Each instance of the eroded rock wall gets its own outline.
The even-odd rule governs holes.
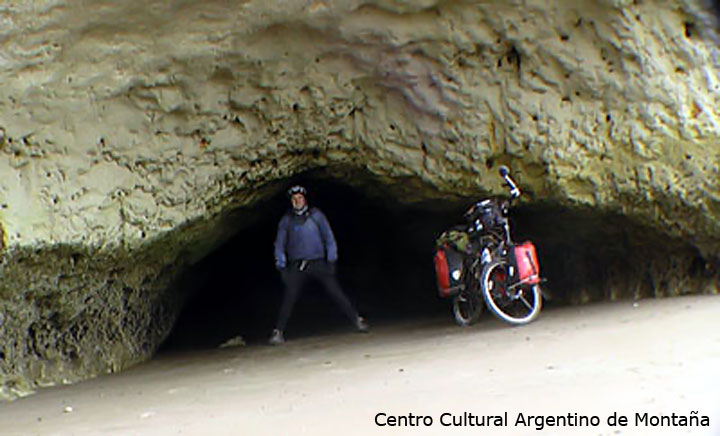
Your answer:
[[[2,237],[2,335],[14,338],[0,365],[6,379],[29,380],[26,385],[92,375],[147,357],[172,324],[172,315],[154,322],[167,282],[186,261],[210,249],[223,232],[222,215],[275,192],[273,182],[311,168],[361,171],[388,184],[400,200],[409,202],[457,194],[474,196],[503,190],[494,174],[497,163],[509,164],[533,201],[617,213],[687,243],[712,263],[720,251],[720,83],[717,51],[704,3],[689,1],[410,1],[125,1],[17,1],[0,7],[0,233]],[[46,348],[61,350],[73,328],[91,336],[71,341],[75,350],[45,354],[38,345],[38,331],[47,331]],[[110,335],[81,329],[90,315],[99,326],[114,326],[125,317],[139,317]],[[71,261],[74,252],[87,264],[81,275]],[[37,361],[47,377],[35,376]],[[6,384],[6,394],[23,390]],[[122,273],[111,272],[121,262]]]

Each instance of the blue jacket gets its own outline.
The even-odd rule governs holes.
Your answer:
[[[318,208],[309,208],[305,214],[298,215],[291,211],[285,214],[280,221],[274,247],[276,267],[285,268],[289,261],[319,259],[325,259],[331,262],[337,261],[338,256],[336,242],[328,221],[324,214]]]

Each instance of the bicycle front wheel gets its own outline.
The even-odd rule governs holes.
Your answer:
[[[523,285],[515,287],[508,286],[507,279],[509,277],[508,264],[506,260],[500,259],[491,262],[484,268],[481,281],[481,285],[483,298],[490,311],[498,318],[512,325],[523,325],[531,322],[539,315],[542,305],[542,293],[539,285]]]

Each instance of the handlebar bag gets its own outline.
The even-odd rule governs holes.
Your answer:
[[[466,220],[471,223],[475,230],[475,231],[479,231],[492,229],[503,224],[503,207],[501,203],[498,199],[485,199],[473,205],[464,215]]]

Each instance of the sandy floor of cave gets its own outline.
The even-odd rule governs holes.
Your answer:
[[[76,385],[42,390],[36,395],[0,405],[0,435],[124,435],[389,434],[566,434],[589,435],[639,434],[688,434],[688,428],[650,428],[634,426],[634,412],[688,414],[693,410],[710,417],[711,428],[690,428],[689,434],[720,435],[720,295],[641,301],[637,307],[627,302],[548,310],[532,325],[513,329],[487,317],[473,328],[456,328],[448,318],[376,326],[370,335],[339,333],[291,341],[285,347],[252,346],[189,354],[166,355],[124,373],[102,377]],[[547,428],[543,431],[514,426],[517,414],[566,414],[570,412],[599,416],[603,422],[599,428]],[[509,413],[508,428],[442,427],[438,417],[445,412],[460,414],[465,411],[480,414]],[[378,412],[390,414],[429,414],[435,419],[432,427],[377,428],[373,419]],[[630,416],[630,426],[623,428],[606,427],[605,418],[615,411]]]

